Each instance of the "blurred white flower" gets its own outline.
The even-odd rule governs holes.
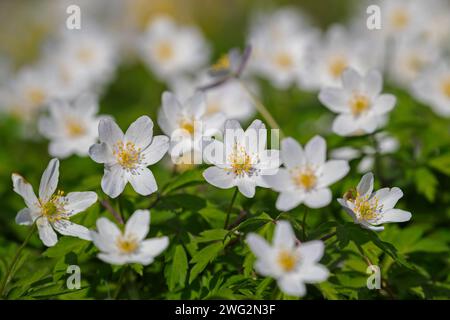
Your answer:
[[[54,230],[63,235],[77,237],[86,240],[91,240],[89,230],[85,227],[71,222],[70,218],[80,212],[84,211],[97,201],[97,194],[94,192],[71,192],[66,195],[61,191],[55,192],[58,184],[59,174],[59,163],[58,159],[52,159],[48,165],[42,176],[39,189],[39,198],[37,198],[31,185],[21,176],[17,174],[12,174],[12,178],[14,191],[24,199],[27,207],[19,211],[16,217],[16,223],[23,225],[31,225],[36,222],[40,238],[45,246],[52,247],[58,242],[57,236]]]
[[[406,37],[419,33],[421,27],[426,23],[427,17],[426,13],[428,9],[428,5],[429,1],[413,0],[403,1],[405,0],[382,0],[380,3],[381,10],[382,26],[381,31],[386,36],[395,38]],[[426,6],[422,6],[425,4],[426,2]]]
[[[304,17],[299,13],[291,8],[282,8],[267,16],[259,17],[251,28],[249,39],[253,49],[252,55],[250,61],[250,68],[270,80],[274,86],[280,89],[285,89],[296,83],[302,86],[306,77],[308,77],[307,71],[308,63],[308,54],[311,49],[312,43],[317,37],[317,31],[311,28],[306,22]]]
[[[164,155],[167,151],[169,146],[169,141],[168,137],[162,135],[153,137],[153,122],[148,116],[142,116],[131,124],[125,134],[112,119],[101,119],[98,128],[100,143],[92,145],[89,150],[89,155],[94,161],[105,165],[104,175],[101,182],[102,190],[113,199],[122,193],[128,181],[135,191],[141,195],[149,195],[157,190],[157,185],[154,177],[152,173],[147,167],[158,162]]]
[[[208,112],[206,103],[205,96],[202,92],[197,91],[185,101],[180,102],[174,94],[170,92],[164,92],[162,96],[162,105],[159,112],[158,119],[158,123],[164,133],[171,138],[170,153],[173,159],[180,157],[184,154],[193,151],[201,152],[205,138],[221,133],[226,119],[223,113],[219,112]]]
[[[205,148],[204,156],[207,161],[214,165],[203,172],[204,179],[212,185],[222,189],[227,189],[237,186],[239,190],[245,197],[252,198],[255,194],[255,188],[258,186],[268,188],[267,184],[261,177],[268,175],[275,174],[279,167],[280,163],[278,150],[266,150],[267,132],[265,125],[259,120],[254,120],[245,132],[237,120],[227,120],[225,124],[225,134],[223,142],[215,140]]]
[[[384,46],[378,41],[374,41],[373,37],[371,37],[359,31],[350,31],[339,25],[335,25],[329,29],[322,40],[315,45],[312,54],[311,52],[312,59],[309,64],[307,72],[308,76],[305,85],[313,89],[319,89],[325,86],[339,86],[341,83],[341,78],[343,73],[347,68],[351,68],[360,73],[365,74],[371,69],[381,67],[383,58],[383,50]]]
[[[117,265],[121,265],[129,263],[138,263],[144,265],[151,264],[156,256],[166,249],[169,243],[168,237],[165,236],[156,238],[145,239],[149,231],[150,221],[150,212],[147,210],[136,210],[126,223],[124,233],[116,225],[106,218],[101,218],[97,220],[97,228],[98,232],[91,231],[92,240],[96,246],[101,251],[98,255],[98,258],[107,263]]]
[[[399,147],[399,142],[396,138],[389,135],[385,132],[379,132],[375,134],[375,138],[377,143],[377,150],[372,146],[366,145],[359,149],[351,147],[343,147],[334,149],[329,153],[332,159],[346,160],[348,161],[359,158],[363,156],[361,160],[357,166],[357,171],[360,173],[366,173],[372,170],[374,165],[376,151],[381,155],[387,154],[391,154],[397,151]]]
[[[98,125],[101,117],[97,115],[98,109],[98,104],[96,96],[84,95],[70,103],[66,101],[58,100],[51,102],[49,108],[50,116],[42,116],[39,120],[39,130],[42,135],[50,140],[49,149],[49,154],[56,157],[65,158],[73,154],[84,156],[88,155],[90,146],[96,143],[98,134]]]
[[[373,133],[382,123],[386,114],[394,108],[396,101],[395,95],[387,94],[381,94],[383,81],[380,73],[375,70],[371,70],[363,77],[359,73],[352,69],[347,69],[342,76],[342,87],[326,87],[321,90],[319,96],[319,101],[332,111],[339,114],[335,119],[333,123],[333,131],[338,134],[344,136],[357,135],[367,133]]]
[[[426,70],[421,74],[413,85],[413,92],[416,97],[423,102],[431,107],[436,114],[445,117],[450,117],[450,65],[445,61],[440,61],[435,64]]]
[[[281,158],[285,168],[280,168],[276,174],[271,176],[265,176],[264,179],[271,188],[280,193],[276,203],[277,210],[288,211],[303,203],[307,206],[313,208],[319,208],[328,205],[332,199],[332,194],[328,186],[344,177],[348,172],[350,168],[347,161],[341,160],[332,160],[326,161],[326,142],[321,136],[315,136],[306,144],[305,149],[296,141],[292,138],[286,138],[282,140],[281,147]]]
[[[256,271],[264,276],[269,276],[275,278],[281,290],[288,295],[297,296],[303,296],[307,293],[305,283],[317,283],[325,281],[328,277],[329,273],[326,267],[318,263],[322,257],[324,252],[324,243],[319,240],[310,241],[299,244],[289,222],[285,221],[278,221],[275,228],[273,239],[273,244],[271,245],[263,238],[255,233],[251,233],[247,236],[246,241],[252,251],[257,258],[255,265]]]
[[[374,181],[373,173],[368,173],[363,176],[356,189],[348,192],[343,198],[337,199],[343,208],[352,218],[355,222],[368,229],[376,231],[380,231],[384,230],[384,226],[379,226],[384,223],[409,221],[411,218],[411,213],[403,210],[394,208],[399,199],[403,196],[403,192],[398,187],[388,188],[383,188],[373,193]]]
[[[161,16],[152,20],[145,33],[138,43],[140,55],[147,64],[150,69],[160,78],[164,80],[170,79],[188,73],[194,73],[207,63],[209,56],[209,49],[200,31],[195,27],[189,27],[177,25],[172,19],[166,16]]]
[[[223,113],[227,119],[235,119],[241,121],[245,121],[251,118],[255,113],[255,108],[252,100],[240,83],[240,80],[234,79],[230,79],[222,84],[204,91],[206,102],[206,110],[205,115],[211,115],[217,113]],[[204,76],[197,80],[180,77],[171,82],[170,86],[173,91],[180,101],[186,101],[193,95],[198,87],[213,82],[213,78],[208,76]],[[258,91],[255,83],[251,82],[247,85],[252,88],[252,92]]]

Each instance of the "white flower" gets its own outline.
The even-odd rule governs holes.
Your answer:
[[[63,158],[76,154],[80,156],[84,156],[88,155],[89,147],[97,142],[98,130],[98,125],[101,117],[97,116],[98,108],[98,103],[95,97],[86,95],[80,97],[72,103],[64,101],[54,101],[49,105],[50,116],[42,116],[39,120],[39,130],[42,135],[51,140],[49,147],[49,154],[56,157]]]
[[[342,87],[326,87],[321,90],[319,96],[319,101],[334,112],[339,113],[333,123],[333,131],[339,135],[346,136],[368,133],[373,133],[381,124],[384,120],[385,115],[394,108],[396,101],[395,95],[387,94],[381,94],[382,86],[383,82],[381,74],[375,70],[370,71],[363,78],[359,73],[352,69],[347,69],[342,76]]]
[[[324,86],[339,86],[341,83],[341,78],[343,73],[347,68],[351,68],[363,74],[374,68],[380,68],[382,64],[383,50],[384,46],[372,36],[363,33],[359,30],[355,31],[350,31],[339,25],[331,27],[326,33],[323,39],[314,46],[311,54],[311,60],[307,66],[305,82],[304,85],[312,89],[320,89]]]
[[[268,188],[267,183],[261,178],[266,175],[275,174],[279,167],[280,163],[278,150],[266,150],[267,131],[264,124],[258,119],[252,122],[245,132],[237,120],[228,120],[225,124],[225,134],[223,142],[215,140],[205,148],[204,156],[206,160],[214,165],[203,172],[203,176],[207,182],[219,188],[226,189],[237,186],[240,192],[246,197],[251,198],[255,195],[255,190],[256,186]]]
[[[286,221],[278,221],[275,228],[273,239],[273,245],[271,245],[258,234],[250,233],[245,240],[257,258],[255,266],[256,271],[264,276],[270,276],[276,279],[279,287],[284,293],[294,296],[303,296],[307,293],[305,283],[317,283],[325,281],[328,277],[329,273],[326,267],[318,263],[322,257],[324,252],[324,245],[322,241],[318,240],[311,241],[299,244],[297,240],[290,224]]]
[[[240,80],[230,79],[224,83],[216,87],[204,91],[206,102],[206,115],[212,115],[216,113],[223,113],[227,119],[235,119],[241,121],[249,120],[255,113],[254,103],[240,83]],[[196,88],[214,82],[215,78],[206,76],[199,79],[178,78],[171,82],[170,86],[180,101],[185,101],[195,93]],[[258,91],[255,83],[252,82],[247,85],[252,88],[252,92]]]
[[[49,247],[55,245],[58,240],[55,230],[64,235],[77,237],[86,240],[91,240],[89,230],[83,226],[71,222],[70,218],[76,214],[84,211],[97,201],[97,196],[95,192],[71,192],[66,195],[61,191],[55,192],[57,187],[59,176],[59,161],[56,159],[52,159],[42,176],[39,189],[39,199],[35,194],[31,185],[21,176],[17,174],[12,175],[14,191],[20,195],[24,200],[27,207],[19,211],[16,217],[16,223],[23,225],[30,225],[36,222],[40,238],[44,244]]]
[[[164,133],[171,137],[170,152],[173,159],[180,157],[191,151],[201,152],[203,145],[204,138],[213,136],[221,132],[225,121],[225,117],[222,113],[218,112],[208,114],[205,96],[201,91],[196,91],[187,101],[180,102],[175,95],[170,92],[164,92],[162,96],[162,105],[158,117],[158,123]]]
[[[409,221],[411,218],[411,213],[403,210],[394,208],[398,200],[403,196],[403,192],[398,187],[390,188],[383,188],[373,193],[374,178],[372,173],[367,173],[362,178],[355,191],[351,191],[347,192],[343,199],[338,199],[338,201],[349,215],[353,218],[354,222],[359,224],[364,227],[376,231],[381,231],[385,228],[379,225],[384,223]]]
[[[303,80],[307,77],[308,53],[313,42],[316,38],[316,31],[306,24],[303,17],[294,10],[283,8],[273,13],[267,17],[262,18],[253,25],[249,41],[252,45],[253,51],[250,61],[250,68],[251,68],[271,81],[274,86],[281,89],[285,89],[297,82],[303,86]]]
[[[139,46],[141,57],[147,63],[149,67],[156,75],[165,80],[178,76],[184,73],[194,72],[207,63],[209,52],[208,47],[199,30],[194,27],[185,27],[177,25],[171,18],[165,16],[161,16],[154,19],[148,27],[144,36],[140,39]]]
[[[426,7],[422,6],[424,2],[420,0],[410,0],[406,1],[402,0],[383,0],[381,3],[382,23],[382,27],[381,31],[387,36],[393,37],[398,39],[400,37],[407,37],[413,34],[417,34],[420,30],[421,27],[427,23],[427,17],[426,12],[429,8],[428,0]]]
[[[124,233],[116,225],[106,218],[101,218],[97,220],[97,226],[98,232],[91,231],[92,240],[96,246],[101,251],[98,255],[98,258],[108,263],[116,265],[121,265],[129,263],[138,263],[143,265],[147,265],[153,262],[155,257],[167,248],[169,242],[168,237],[164,236],[159,238],[145,239],[149,231],[150,221],[150,212],[147,210],[136,210],[126,223]]]
[[[332,194],[328,186],[344,177],[350,169],[347,161],[341,160],[334,160],[326,161],[326,142],[321,136],[315,136],[306,144],[305,149],[296,141],[291,138],[286,138],[282,140],[281,149],[281,157],[284,164],[285,168],[280,168],[276,175],[268,176],[263,178],[271,188],[280,193],[276,203],[277,210],[287,211],[292,209],[303,203],[307,206],[313,208],[319,208],[328,205],[332,199]]]
[[[421,74],[417,80],[413,85],[413,91],[416,97],[431,107],[436,114],[445,117],[450,117],[450,65],[444,61],[442,61],[437,63]]]
[[[147,166],[157,163],[164,155],[167,151],[169,146],[169,141],[168,137],[162,135],[153,137],[153,122],[148,116],[142,116],[131,124],[125,134],[112,119],[102,119],[99,124],[98,130],[100,143],[92,145],[89,150],[89,155],[95,162],[105,164],[105,169],[103,178],[101,183],[102,189],[110,197],[115,198],[122,193],[128,181],[137,193],[144,195],[149,195],[157,190],[157,185],[154,176]]]

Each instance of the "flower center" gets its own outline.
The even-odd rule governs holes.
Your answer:
[[[354,202],[355,208],[354,210],[356,214],[358,220],[370,221],[377,220],[381,214],[382,206],[383,205],[379,206],[377,197],[368,198],[370,196],[362,197],[357,193],[356,197],[353,202]]]
[[[291,56],[288,54],[284,52],[280,52],[282,53],[278,53],[275,58],[275,62],[280,68],[284,69],[288,69],[292,67],[294,63],[294,62]]]
[[[307,169],[302,170],[299,174],[295,176],[294,181],[296,185],[306,190],[310,190],[314,188],[316,186],[317,182],[317,177],[314,171],[310,168],[305,168]]]
[[[221,56],[218,61],[211,66],[211,69],[214,71],[219,71],[226,70],[230,68],[230,60],[228,55],[226,54],[225,54]]]
[[[158,46],[156,50],[156,53],[158,60],[163,61],[167,61],[173,58],[174,52],[173,48],[170,42],[166,41],[162,41]]]
[[[298,262],[299,258],[294,252],[285,250],[281,250],[278,255],[277,260],[277,261],[279,265],[282,269],[283,271],[288,272],[293,271],[296,266]]]
[[[398,29],[403,29],[409,22],[409,15],[405,11],[401,9],[398,9],[394,11],[391,16],[391,21],[394,27]]]
[[[332,58],[329,64],[329,72],[332,76],[334,79],[340,78],[343,72],[347,67],[348,66],[348,62],[346,58],[342,56],[337,56],[333,58]]]
[[[136,169],[140,162],[141,154],[141,148],[136,148],[135,144],[131,142],[127,142],[125,145],[122,141],[118,141],[115,147],[113,152],[119,164],[125,169],[129,170]]]
[[[32,88],[28,90],[28,96],[33,105],[40,105],[44,103],[46,95],[45,94],[43,90],[39,88]]]
[[[424,62],[422,58],[418,55],[416,54],[414,54],[410,56],[407,62],[407,65],[412,72],[416,73],[420,71],[423,67],[424,66]]]
[[[190,135],[193,135],[195,130],[194,120],[185,118],[180,121],[179,122],[179,127],[183,130],[187,131]]]
[[[51,197],[46,203],[41,200],[39,200],[42,215],[47,218],[50,222],[54,222],[62,219],[67,217],[67,211],[64,206],[67,204],[67,200],[64,199],[64,191],[59,191]]]
[[[358,116],[368,110],[370,106],[370,102],[368,98],[364,95],[360,94],[354,94],[350,101],[350,107],[351,111],[354,116]]]
[[[88,63],[92,61],[94,57],[94,51],[89,48],[81,48],[78,52],[77,57],[80,61],[84,63]]]
[[[450,77],[449,77],[445,79],[442,84],[442,91],[447,98],[450,99]]]
[[[78,121],[76,121],[71,119],[67,121],[67,132],[70,137],[74,137],[73,138],[82,136],[86,131],[83,125]]]
[[[127,237],[119,236],[116,242],[116,244],[120,251],[125,254],[129,254],[135,252],[137,249],[139,245],[138,241],[133,237]]]
[[[233,151],[229,157],[229,161],[231,166],[231,171],[237,176],[243,176],[244,174],[251,175],[254,173],[254,170],[251,157],[247,153],[244,147],[239,146],[235,143]]]

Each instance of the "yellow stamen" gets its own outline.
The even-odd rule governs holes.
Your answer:
[[[30,101],[36,106],[41,105],[44,103],[46,96],[43,90],[39,88],[32,88],[28,90],[28,96]]]
[[[191,119],[187,119],[185,118],[180,121],[179,122],[179,127],[184,130],[188,132],[190,135],[194,134],[195,130],[195,128],[194,121]]]
[[[69,136],[74,138],[77,137],[84,135],[84,134],[86,131],[85,127],[79,122],[74,120],[68,120],[67,123],[67,132]]]
[[[329,64],[329,72],[332,76],[332,77],[336,79],[340,78],[343,72],[347,67],[348,66],[348,62],[346,58],[342,56],[337,56],[333,58],[332,58]]]
[[[284,69],[288,69],[292,67],[293,67],[294,63],[292,56],[284,52],[280,52],[282,53],[278,53],[275,58],[275,62],[280,68]]]
[[[134,237],[127,237],[119,236],[119,237],[116,242],[117,247],[118,247],[121,252],[127,254],[132,253],[136,251],[138,247],[138,243]]]
[[[368,98],[364,95],[358,94],[354,94],[351,100],[350,101],[350,107],[351,111],[354,116],[358,116],[368,110],[370,106],[370,102]]]
[[[375,197],[369,198],[369,196],[361,197],[357,192],[356,197],[352,202],[353,202],[355,206],[354,210],[357,216],[358,220],[370,221],[375,220],[379,217],[382,206],[379,206],[379,200]]]
[[[211,66],[211,69],[215,71],[219,71],[226,70],[230,68],[230,60],[228,55],[226,54],[224,55],[222,55],[216,63]]]
[[[245,148],[241,147],[240,147],[236,144],[235,144],[233,149],[233,153],[229,156],[229,161],[231,166],[231,170],[235,175],[240,176],[246,174],[251,174],[253,170],[253,166],[251,157],[246,152]]]
[[[311,168],[307,168],[303,170],[296,176],[295,175],[294,181],[296,185],[306,190],[310,190],[314,188],[316,186],[317,182],[317,178],[314,172]]]
[[[138,165],[140,161],[141,152],[141,148],[136,148],[135,144],[131,142],[127,142],[125,145],[122,141],[118,141],[115,147],[113,152],[118,162],[123,168],[131,170],[131,169],[135,169]]]
[[[283,270],[283,271],[288,272],[292,271],[296,266],[298,261],[299,260],[297,255],[293,252],[287,251],[288,250],[283,250],[278,254],[278,258],[277,260],[280,266]]]
[[[167,61],[172,59],[174,54],[174,52],[173,47],[171,43],[167,41],[163,41],[157,46],[156,53],[158,60],[163,61]]]
[[[64,199],[64,191],[59,191],[55,194],[46,202],[39,200],[42,215],[46,217],[50,222],[54,222],[66,218],[67,211],[64,206],[68,203]]]
[[[398,29],[402,29],[407,26],[407,25],[409,22],[409,16],[407,12],[401,9],[398,9],[394,11],[391,16],[391,21],[393,26]]]
[[[450,99],[450,77],[449,77],[445,79],[442,84],[442,91],[447,98]]]
[[[89,48],[81,48],[78,52],[77,57],[80,61],[84,63],[88,63],[92,61],[94,57],[94,51]]]

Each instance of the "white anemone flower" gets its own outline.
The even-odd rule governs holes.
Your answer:
[[[14,191],[20,195],[24,200],[27,207],[19,211],[16,217],[16,223],[23,225],[31,225],[35,222],[37,226],[40,238],[45,246],[51,247],[57,243],[58,239],[54,230],[63,235],[77,237],[86,240],[91,240],[89,230],[85,227],[71,222],[70,218],[76,214],[84,211],[97,201],[97,194],[94,192],[71,192],[66,195],[61,191],[56,192],[59,176],[59,159],[52,159],[48,165],[42,176],[39,189],[39,199],[35,194],[31,185],[21,176],[17,174],[12,175]]]
[[[259,120],[254,120],[245,132],[237,120],[227,120],[225,124],[225,134],[223,142],[215,140],[205,148],[204,156],[207,161],[214,165],[203,172],[204,179],[212,185],[222,189],[226,189],[238,186],[238,190],[246,197],[251,198],[255,196],[255,188],[258,186],[268,188],[267,183],[263,180],[263,176],[275,174],[280,166],[279,150],[266,150],[267,132],[265,125]]]
[[[217,112],[207,113],[207,108],[205,96],[202,92],[197,91],[185,101],[180,102],[176,96],[170,92],[164,92],[162,96],[162,105],[158,117],[158,123],[164,133],[171,137],[170,152],[173,159],[180,157],[191,151],[197,152],[201,152],[205,138],[221,133],[226,119],[223,113]]]
[[[129,263],[135,263],[147,265],[153,262],[155,257],[165,250],[170,242],[166,236],[155,238],[145,239],[149,231],[150,223],[150,212],[147,210],[136,210],[126,223],[123,233],[113,222],[104,217],[97,220],[97,231],[91,231],[92,240],[96,246],[101,251],[98,255],[98,258],[107,263],[115,265],[121,265]]]
[[[356,189],[347,192],[344,198],[338,199],[344,210],[351,216],[355,223],[359,224],[365,228],[376,231],[380,231],[384,230],[384,226],[379,226],[384,223],[399,222],[409,221],[411,218],[411,213],[403,210],[394,208],[399,199],[403,196],[403,192],[398,187],[388,188],[383,188],[373,193],[374,181],[374,177],[372,173],[368,173],[363,176]]]
[[[299,143],[292,138],[286,138],[282,140],[281,147],[281,157],[284,164],[285,168],[280,168],[276,175],[268,176],[263,178],[271,188],[280,193],[276,203],[277,210],[287,211],[296,207],[302,203],[311,208],[319,208],[328,205],[332,199],[332,193],[328,186],[344,177],[348,172],[350,168],[347,161],[341,160],[332,160],[326,161],[326,142],[321,136],[315,136],[306,145],[304,149]]]
[[[99,107],[95,96],[85,95],[77,98],[74,102],[70,103],[66,101],[59,100],[51,102],[49,106],[50,116],[42,116],[39,120],[39,130],[42,135],[51,140],[49,147],[49,154],[56,157],[65,158],[73,154],[80,156],[87,156],[90,146],[96,143],[98,134],[98,125],[101,117],[97,115]]]
[[[269,276],[276,279],[279,287],[284,293],[294,296],[303,296],[307,293],[305,284],[318,283],[325,281],[328,277],[329,273],[326,267],[318,263],[322,257],[324,252],[324,243],[319,240],[310,241],[299,244],[297,240],[290,224],[286,221],[278,221],[275,228],[273,239],[273,245],[271,245],[263,238],[256,234],[250,233],[245,240],[257,258],[255,266],[256,271],[264,276]]]
[[[450,117],[450,65],[444,61],[441,61],[432,66],[419,76],[415,83],[413,85],[413,91],[416,97],[430,106],[435,113],[444,117]]]
[[[139,41],[140,55],[154,73],[163,80],[167,80],[186,73],[191,73],[196,71],[206,64],[209,57],[209,49],[200,31],[196,28],[177,25],[172,19],[166,16],[160,16],[152,20],[144,35]]]
[[[157,185],[153,174],[147,167],[156,163],[162,158],[167,151],[169,146],[169,141],[168,137],[162,135],[158,136],[153,136],[153,122],[148,116],[142,116],[130,125],[125,135],[117,124],[111,119],[102,119],[99,124],[98,130],[100,143],[92,145],[89,150],[89,155],[94,161],[105,165],[104,174],[101,184],[103,191],[112,198],[115,198],[121,194],[128,182],[138,194],[145,195],[149,195],[157,190]]]
[[[352,69],[347,69],[342,76],[342,87],[326,87],[321,90],[319,96],[319,100],[330,110],[340,114],[334,119],[332,130],[337,134],[343,136],[347,136],[373,133],[385,120],[385,116],[394,108],[396,101],[396,96],[389,94],[381,94],[383,82],[380,72],[373,70],[369,71],[364,77]]]

